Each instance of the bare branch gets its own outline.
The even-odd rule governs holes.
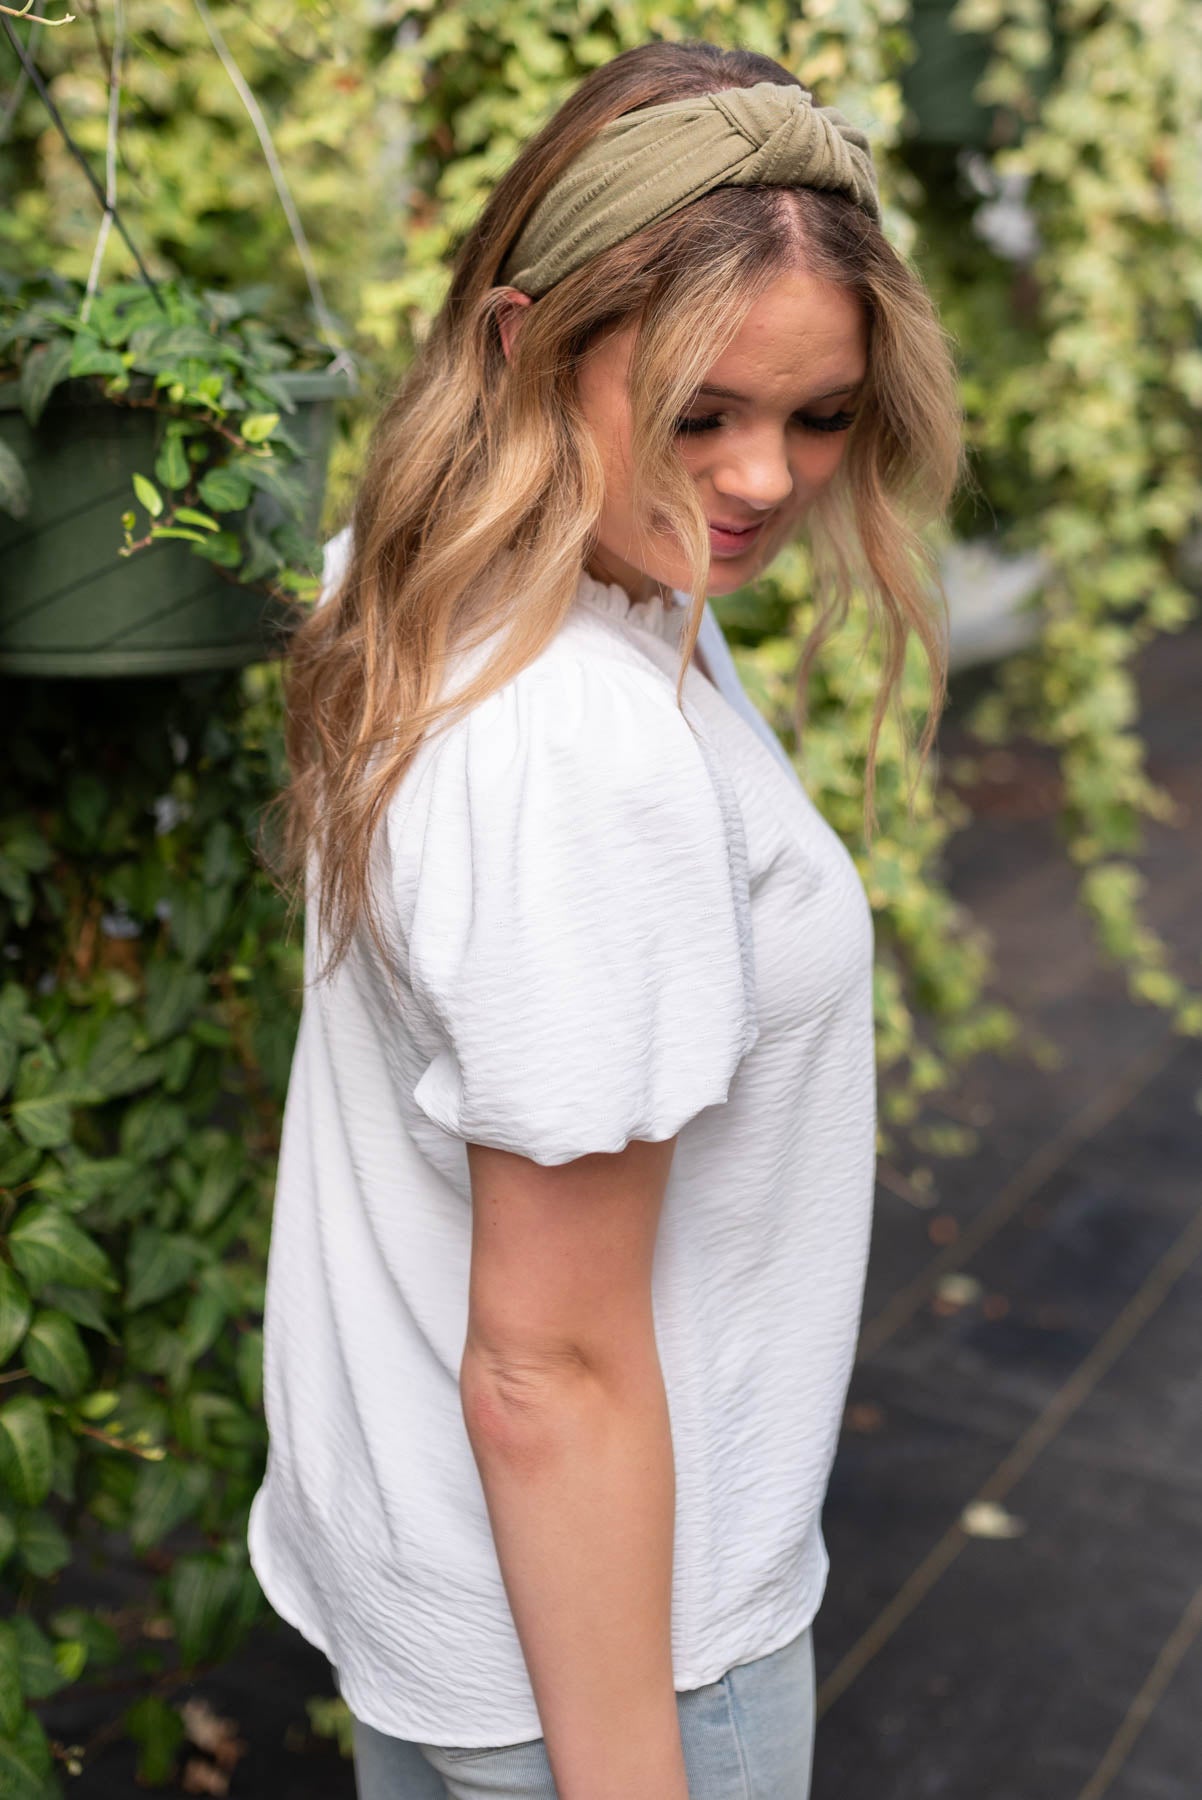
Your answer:
[[[19,10],[6,5],[0,4],[0,12],[15,18],[28,18],[30,22],[50,26],[54,26],[75,22],[75,15],[68,14],[59,19],[53,20],[32,13],[31,8],[34,0],[26,0],[26,5]]]

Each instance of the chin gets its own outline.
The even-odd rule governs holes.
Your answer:
[[[764,571],[770,558],[744,558],[716,560],[711,564],[706,596],[724,595],[732,593],[758,579]]]

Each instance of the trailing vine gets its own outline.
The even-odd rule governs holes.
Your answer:
[[[154,293],[139,282],[117,283],[92,296],[86,313],[79,285],[51,277],[20,283],[0,282],[0,383],[13,382],[27,423],[36,427],[55,391],[69,383],[94,389],[97,402],[152,411],[161,421],[151,465],[132,474],[132,492],[113,518],[119,556],[132,556],[161,540],[178,540],[240,584],[286,603],[316,598],[320,556],[310,528],[311,499],[303,478],[307,448],[282,421],[298,407],[281,375],[300,367],[306,352],[319,369],[330,360],[320,345],[291,342],[253,312],[252,295],[203,291],[180,279],[157,284]],[[0,507],[19,520],[29,513],[32,474],[0,436]],[[267,496],[275,517],[250,504],[258,493]]]
[[[257,126],[198,14],[124,0],[122,211],[156,281],[237,290],[271,279],[281,314],[301,318],[311,293],[259,145],[267,119],[333,303],[374,373],[337,455],[325,527],[342,523],[377,397],[414,353],[445,290],[448,255],[511,154],[585,72],[648,37],[699,37],[772,54],[870,129],[881,168],[886,228],[931,282],[958,343],[977,488],[962,498],[955,529],[1042,551],[1048,568],[1039,641],[1003,664],[971,716],[982,745],[1027,732],[1057,752],[1065,842],[1098,943],[1126,968],[1134,998],[1164,1008],[1179,1031],[1202,1031],[1199,1002],[1141,916],[1140,822],[1173,815],[1145,767],[1131,661],[1152,634],[1180,629],[1197,611],[1181,558],[1199,510],[1202,54],[1198,11],[1166,0],[960,0],[959,23],[989,38],[994,140],[970,158],[914,141],[900,86],[911,48],[906,0],[815,0],[802,19],[786,0],[463,0],[452,8],[379,0],[368,15],[281,0],[212,9],[261,117]],[[47,1738],[38,1703],[122,1663],[140,1668],[148,1687],[126,1716],[146,1782],[168,1780],[182,1740],[172,1683],[229,1650],[263,1605],[245,1556],[246,1509],[261,1472],[260,1317],[275,1154],[299,997],[299,948],[252,850],[259,812],[284,779],[278,668],[263,664],[240,677],[91,684],[6,683],[6,797],[0,828],[0,1578],[12,1610],[0,1627],[0,1786],[42,1800],[79,1752]],[[745,683],[795,755],[811,795],[855,855],[875,911],[883,1182],[929,1189],[937,1160],[971,1148],[974,1136],[941,1108],[971,1057],[1033,1046],[992,986],[989,941],[943,880],[942,853],[968,812],[931,767],[907,815],[904,746],[888,725],[876,772],[879,827],[870,855],[860,842],[863,751],[879,670],[854,618],[819,659],[803,746],[790,739],[788,689],[812,617],[802,548],[719,609]],[[94,198],[0,39],[0,265],[16,281],[46,269],[82,288],[96,257]],[[86,155],[109,153],[110,16],[102,0],[81,0],[79,26],[37,39],[39,66]],[[106,1530],[126,1536],[147,1579],[130,1621],[60,1603],[74,1560]],[[994,248],[978,228],[991,191],[1021,191],[1038,242],[1017,257]],[[906,666],[903,703],[916,728],[927,710],[926,673],[916,653]],[[149,469],[167,515],[206,497]],[[110,294],[136,272],[108,243]]]
[[[1183,550],[1198,525],[1202,470],[1202,14],[1167,0],[960,0],[959,22],[994,34],[996,54],[980,91],[1031,118],[1019,142],[997,148],[991,158],[999,177],[1020,177],[1038,238],[1020,353],[991,358],[977,336],[970,430],[986,471],[1005,470],[998,485],[1014,541],[1042,548],[1053,572],[1042,595],[1047,620],[1034,648],[1002,664],[996,688],[975,709],[972,725],[983,741],[999,743],[1021,729],[1055,749],[1064,783],[1063,829],[1068,853],[1081,870],[1079,894],[1105,952],[1125,968],[1132,997],[1166,1009],[1180,1032],[1202,1034],[1202,996],[1172,968],[1172,950],[1141,918],[1140,819],[1183,823],[1170,795],[1147,774],[1132,660],[1154,634],[1179,631],[1198,614],[1198,596],[1185,584]],[[974,341],[974,304],[963,264],[948,254],[941,272],[941,297],[962,338]],[[1059,66],[1037,109],[1030,82],[1047,69],[1056,39]],[[985,253],[975,264],[973,279],[996,287],[999,272]],[[947,246],[932,218],[941,196],[930,195],[926,215],[933,238]]]

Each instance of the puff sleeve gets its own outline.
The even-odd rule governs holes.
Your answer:
[[[740,1061],[757,1037],[750,907],[742,823],[733,794],[661,679],[617,661],[584,658],[529,668],[463,718],[436,744],[423,796],[409,912],[408,955],[411,992],[443,1046],[424,1069],[413,1094],[416,1106],[447,1133],[554,1165],[593,1152],[616,1152],[632,1139],[665,1140],[705,1107],[723,1102]]]

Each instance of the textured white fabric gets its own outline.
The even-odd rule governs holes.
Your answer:
[[[679,1133],[655,1247],[652,1299],[678,1472],[671,1646],[677,1690],[692,1689],[791,1640],[814,1619],[828,1570],[819,1521],[854,1351],[869,1237],[875,1153],[871,911],[853,862],[743,692],[712,607],[698,643],[713,680],[691,665],[678,712],[674,689],[684,597],[631,604],[624,590],[583,575],[569,620],[529,668],[418,752],[377,836],[378,894],[395,961],[395,985],[362,939],[328,984],[313,984],[315,946],[306,935],[307,988],[285,1111],[267,1281],[264,1375],[270,1458],[248,1522],[251,1561],[272,1605],[332,1660],[351,1711],[381,1731],[421,1741],[479,1748],[542,1735],[459,1405],[457,1379],[467,1322],[471,1200],[465,1139],[497,1144],[548,1163]]]

